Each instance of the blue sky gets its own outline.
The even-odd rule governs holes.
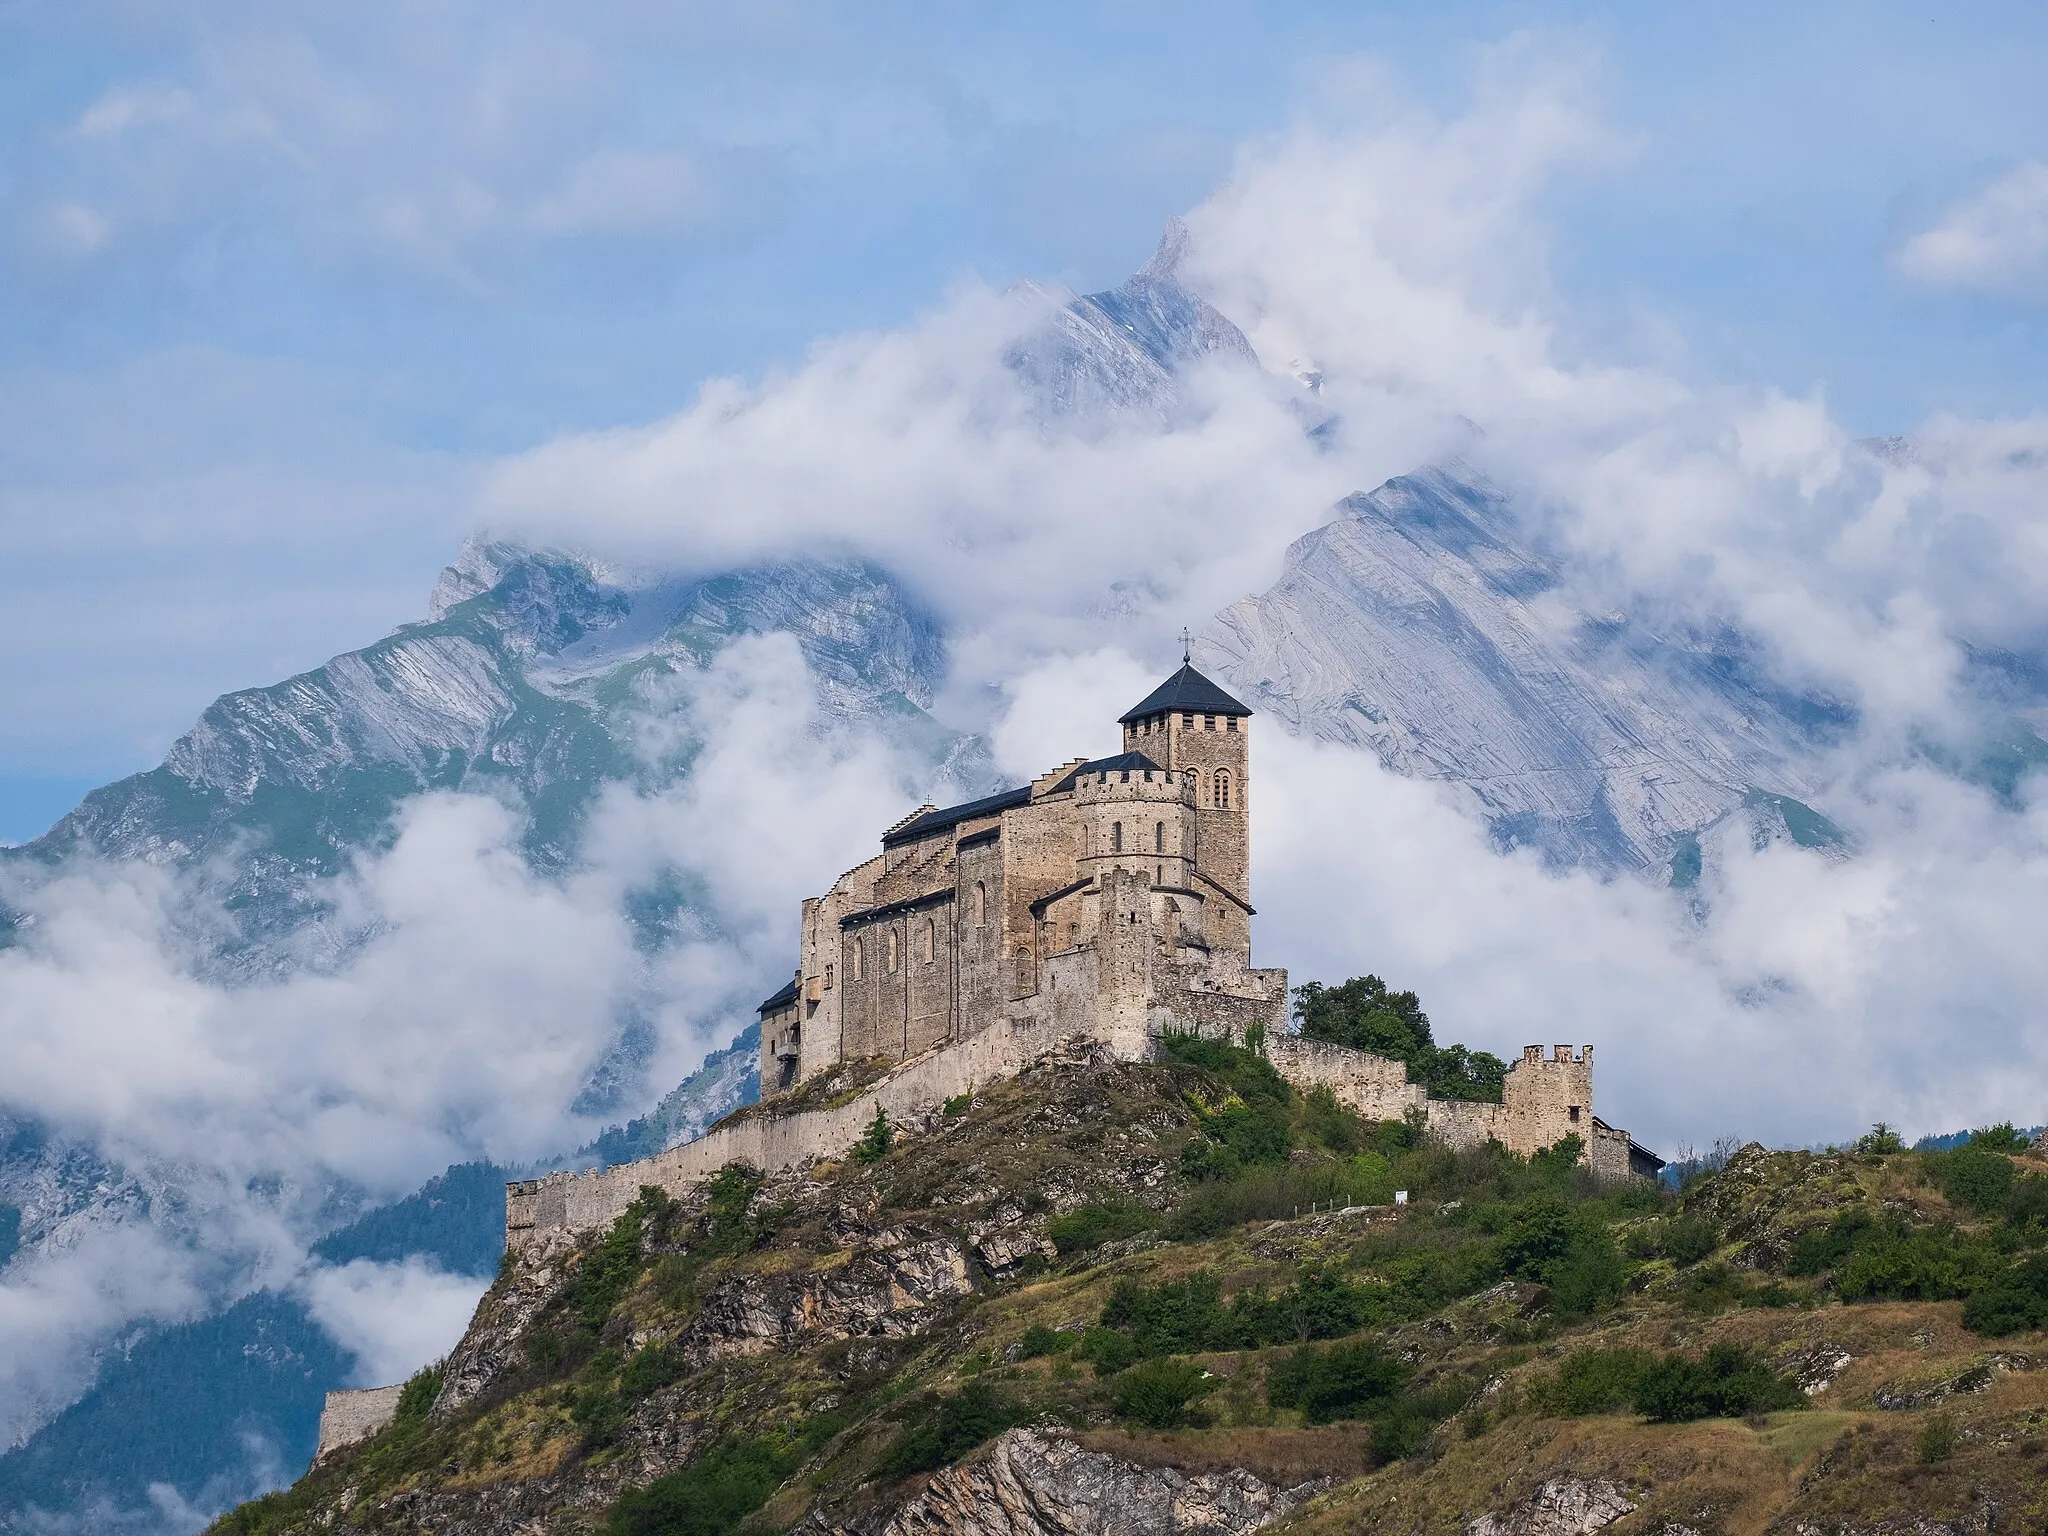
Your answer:
[[[684,405],[705,377],[787,366],[821,336],[903,323],[967,280],[1107,286],[1145,258],[1164,220],[1226,180],[1239,150],[1325,109],[1332,79],[1368,76],[1389,101],[1456,112],[1486,72],[1524,57],[1567,62],[1612,139],[1608,152],[1551,185],[1543,209],[1568,345],[1616,359],[1649,352],[1689,378],[1819,391],[1856,432],[1907,433],[1936,413],[2020,417],[2048,407],[2041,284],[2027,273],[1902,259],[1914,238],[2048,155],[2048,12],[2024,5],[1438,5],[762,6],[465,4],[13,3],[0,5],[0,516],[0,839],[32,836],[90,785],[147,766],[219,691],[275,680],[413,617],[469,520],[473,484],[494,459],[569,432],[651,420]]]

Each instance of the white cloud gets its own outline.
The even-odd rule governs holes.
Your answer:
[[[2031,160],[2013,168],[1947,210],[1936,224],[1909,239],[1894,257],[1897,270],[1910,279],[1936,287],[1955,288],[2033,300],[2048,296],[2048,164]]]
[[[404,1381],[417,1370],[445,1356],[459,1340],[489,1281],[468,1276],[450,1275],[416,1259],[396,1264],[357,1260],[340,1267],[316,1267],[299,1284],[314,1319],[357,1360],[351,1385],[374,1386]]]
[[[325,884],[339,927],[362,936],[343,968],[227,987],[201,979],[186,922],[190,886],[165,868],[83,862],[6,893],[37,919],[22,941],[0,953],[0,1100],[142,1178],[148,1218],[84,1217],[9,1266],[0,1283],[0,1444],[66,1401],[86,1379],[90,1352],[112,1329],[142,1317],[173,1323],[254,1286],[294,1284],[336,1182],[382,1200],[404,1194],[452,1162],[483,1156],[514,1164],[574,1149],[602,1124],[571,1106],[629,1014],[654,1027],[649,1092],[668,1088],[748,1022],[753,1003],[787,972],[799,901],[819,876],[865,857],[875,829],[915,801],[920,764],[864,730],[834,726],[791,638],[742,639],[655,700],[648,751],[692,753],[691,777],[666,793],[613,786],[592,812],[579,866],[560,880],[537,877],[520,857],[520,820],[493,798],[433,793],[403,803],[391,847]],[[446,1349],[480,1288],[473,1280],[354,1264],[302,1280],[314,1311],[381,1381]],[[662,947],[644,953],[623,913],[627,896],[667,876],[698,893],[698,917]]]
[[[136,129],[175,122],[190,115],[196,104],[193,94],[185,89],[160,85],[145,85],[112,89],[95,101],[79,118],[70,131],[81,139],[112,139]]]

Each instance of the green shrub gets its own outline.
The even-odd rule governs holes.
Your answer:
[[[764,1174],[748,1165],[735,1162],[722,1167],[705,1185],[705,1236],[696,1251],[704,1257],[740,1252],[752,1247],[762,1235],[761,1225],[752,1215],[753,1199],[764,1181]]]
[[[404,1383],[393,1417],[393,1429],[402,1433],[408,1432],[424,1422],[439,1397],[444,1380],[443,1363],[437,1362],[415,1373]]]
[[[1854,1144],[1854,1150],[1865,1155],[1883,1155],[1900,1152],[1904,1149],[1903,1139],[1884,1121],[1873,1123],[1872,1130]]]
[[[1059,1332],[1043,1324],[1035,1324],[1026,1330],[1018,1342],[1018,1359],[1031,1359],[1061,1353],[1074,1341],[1073,1336]]]
[[[1368,1131],[1358,1116],[1339,1103],[1328,1084],[1317,1084],[1304,1095],[1301,1118],[1310,1138],[1330,1151],[1343,1155],[1354,1155],[1367,1145]]]
[[[2031,1226],[2048,1227],[2048,1176],[2026,1175],[2015,1178],[2003,1213],[2005,1221],[2014,1228],[2022,1228]]]
[[[587,1329],[596,1330],[601,1326],[636,1279],[644,1263],[643,1242],[649,1224],[665,1222],[672,1212],[673,1202],[665,1192],[654,1186],[642,1186],[640,1193],[585,1256],[577,1271],[571,1290],[575,1317]]]
[[[972,1091],[948,1098],[942,1106],[942,1114],[948,1118],[964,1115],[971,1109],[973,1101]]]
[[[1622,1293],[1628,1270],[1606,1226],[1595,1213],[1573,1209],[1561,1195],[1543,1193],[1526,1198],[1509,1210],[1501,1232],[1498,1260],[1502,1274],[1537,1281],[1549,1290],[1552,1309],[1562,1318],[1579,1318],[1614,1302]]]
[[[1412,1376],[1412,1369],[1374,1340],[1318,1347],[1303,1345],[1272,1366],[1267,1379],[1267,1401],[1274,1407],[1301,1409],[1308,1423],[1318,1424],[1340,1419],[1367,1417],[1396,1398]]]
[[[1175,1429],[1199,1421],[1192,1404],[1218,1384],[1201,1368],[1186,1360],[1153,1360],[1125,1370],[1116,1379],[1112,1394],[1114,1412],[1120,1418],[1153,1429]]]
[[[606,1536],[725,1536],[765,1503],[793,1468],[794,1453],[781,1442],[768,1436],[725,1440],[706,1451],[692,1465],[623,1495],[612,1508],[605,1527]]]
[[[1238,1341],[1250,1345],[1321,1340],[1342,1337],[1384,1317],[1389,1311],[1382,1288],[1349,1284],[1332,1268],[1312,1263],[1304,1266],[1294,1285],[1270,1297],[1261,1290],[1248,1290],[1232,1300],[1231,1315]]]
[[[1663,1255],[1679,1265],[1691,1265],[1708,1256],[1719,1244],[1719,1233],[1714,1223],[1708,1218],[1698,1215],[1683,1215],[1665,1222],[1660,1234],[1659,1247]]]
[[[1214,1073],[1232,1090],[1233,1098],[1214,1112],[1197,1105],[1198,1133],[1181,1150],[1182,1173],[1195,1181],[1228,1178],[1250,1167],[1285,1164],[1293,1144],[1291,1110],[1294,1092],[1266,1059],[1249,1050],[1193,1035],[1169,1035],[1164,1042],[1170,1057]]]
[[[1617,1412],[1632,1406],[1649,1372],[1658,1362],[1658,1356],[1650,1351],[1630,1348],[1590,1349],[1576,1350],[1558,1364],[1552,1390],[1540,1393],[1558,1411],[1572,1416]]]
[[[1147,1358],[1147,1352],[1126,1333],[1102,1327],[1091,1327],[1084,1331],[1079,1349],[1080,1356],[1094,1366],[1098,1378],[1111,1376]]]
[[[1156,1226],[1160,1220],[1157,1214],[1134,1202],[1121,1202],[1112,1204],[1088,1204],[1053,1219],[1048,1225],[1047,1234],[1061,1255],[1067,1256],[1088,1251],[1107,1243],[1129,1237]]]
[[[882,1107],[878,1104],[874,1118],[852,1149],[852,1155],[858,1163],[871,1163],[878,1161],[888,1153],[894,1142],[895,1132]]]
[[[1923,1427],[1918,1438],[1919,1459],[1926,1464],[1936,1464],[1947,1460],[1954,1454],[1957,1438],[1955,1419],[1950,1413],[1942,1412],[1929,1419]]]
[[[1003,1394],[987,1381],[973,1381],[952,1396],[944,1398],[927,1397],[915,1405],[876,1469],[883,1475],[896,1477],[949,1465],[994,1436],[1031,1418],[1029,1407]]]
[[[1316,1206],[1390,1204],[1396,1186],[1385,1156],[1369,1151],[1351,1159],[1251,1168],[1197,1186],[1167,1220],[1167,1235],[1179,1241],[1203,1240],[1250,1222],[1291,1218]]]
[[[1635,1392],[1636,1410],[1655,1422],[1678,1422],[1717,1417],[1738,1417],[1753,1413],[1806,1406],[1806,1399],[1796,1384],[1771,1369],[1767,1363],[1739,1345],[1724,1343],[1713,1345],[1702,1360],[1694,1361],[1680,1355],[1668,1355],[1646,1369]]]
[[[1963,1326],[1986,1336],[2003,1336],[2048,1326],[2048,1255],[2036,1253],[1993,1277],[1966,1298],[1962,1311]]]
[[[1239,1337],[1234,1317],[1222,1301],[1218,1277],[1212,1272],[1200,1271],[1181,1279],[1147,1287],[1126,1279],[1115,1285],[1100,1317],[1101,1327],[1127,1334],[1145,1357],[1233,1347]]]
[[[1980,1215],[1996,1215],[2003,1207],[2014,1183],[2014,1169],[2010,1160],[1999,1152],[1986,1149],[1974,1139],[1969,1145],[1949,1152],[1930,1154],[1926,1160],[1945,1197],[1954,1205]]]
[[[637,1350],[630,1358],[621,1374],[619,1388],[620,1394],[628,1403],[637,1403],[681,1377],[686,1368],[679,1351],[657,1346],[649,1346]]]

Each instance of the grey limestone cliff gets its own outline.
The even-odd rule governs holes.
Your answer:
[[[1816,786],[1816,756],[1853,718],[1838,702],[1786,692],[1764,676],[1736,634],[1669,633],[1629,615],[1576,612],[1557,564],[1538,553],[1519,530],[1506,497],[1473,471],[1450,465],[1403,477],[1339,504],[1337,518],[1294,543],[1276,585],[1225,608],[1198,643],[1195,660],[1294,732],[1374,752],[1389,770],[1446,784],[1486,822],[1500,847],[1536,846],[1555,862],[1615,870],[1662,866],[1697,848],[1699,832],[1747,806],[1799,800]]]

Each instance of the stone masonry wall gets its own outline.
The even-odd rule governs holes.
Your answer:
[[[606,1227],[633,1201],[642,1185],[654,1185],[678,1195],[735,1161],[770,1172],[846,1154],[866,1131],[879,1107],[895,1126],[917,1127],[936,1115],[946,1100],[1015,1074],[1059,1043],[1062,1032],[1053,1020],[1007,1020],[962,1041],[903,1064],[855,1099],[837,1107],[783,1116],[764,1111],[722,1124],[695,1140],[648,1159],[603,1170],[555,1174],[507,1185],[507,1243],[514,1250],[550,1231],[588,1232]]]
[[[315,1463],[340,1447],[363,1440],[383,1429],[394,1418],[403,1388],[402,1384],[359,1390],[332,1391],[326,1394],[318,1429]]]
[[[1336,1099],[1369,1121],[1398,1121],[1410,1108],[1430,1108],[1425,1089],[1408,1081],[1405,1064],[1331,1043],[1283,1034],[1269,1034],[1264,1054],[1284,1078],[1301,1089],[1328,1086]]]
[[[1589,1046],[1578,1057],[1565,1045],[1548,1061],[1535,1046],[1511,1064],[1501,1104],[1431,1100],[1396,1061],[1282,1033],[1287,996],[1284,971],[1243,971],[1244,990],[1271,988],[1267,998],[1184,987],[1171,989],[1177,1012],[1155,1013],[1150,1034],[1140,1039],[1124,1029],[1102,1030],[1096,1019],[1099,953],[1088,946],[1050,958],[1041,1005],[901,1065],[861,1095],[838,1107],[777,1117],[770,1109],[732,1121],[652,1159],[584,1173],[560,1173],[508,1185],[507,1242],[514,1250],[550,1231],[586,1232],[607,1226],[648,1183],[678,1195],[734,1161],[771,1172],[848,1153],[881,1108],[893,1125],[913,1129],[929,1123],[946,1100],[1014,1075],[1063,1041],[1094,1037],[1117,1059],[1145,1059],[1155,1033],[1179,1028],[1242,1041],[1253,1023],[1266,1030],[1265,1052],[1281,1075],[1301,1089],[1322,1085],[1367,1118],[1398,1119],[1411,1107],[1424,1107],[1431,1132],[1456,1147],[1496,1140],[1524,1156],[1574,1133],[1586,1140],[1594,1172],[1607,1179],[1628,1175],[1628,1135],[1592,1120]]]

